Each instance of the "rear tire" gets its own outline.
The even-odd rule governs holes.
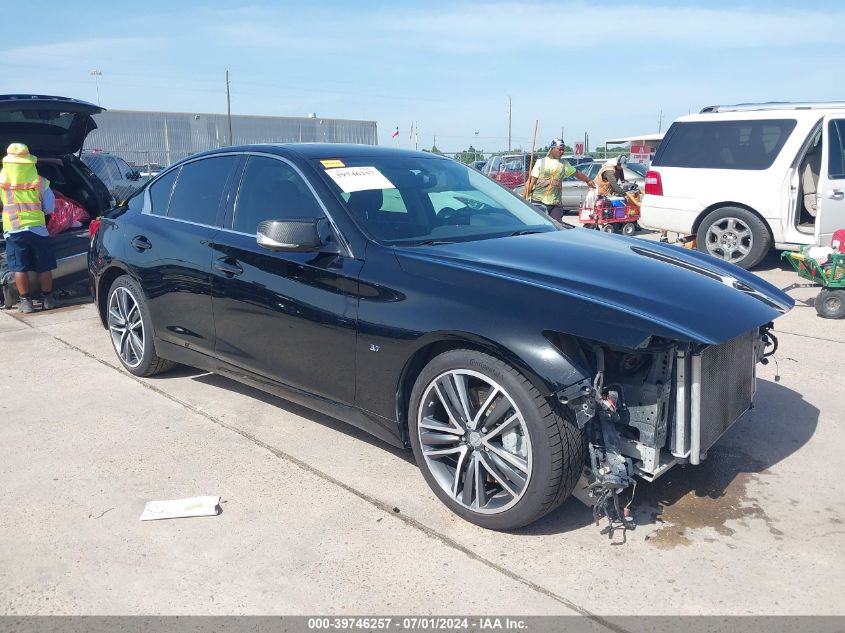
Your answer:
[[[814,304],[817,312],[822,318],[833,319],[837,319],[845,317],[845,290],[837,289],[829,289],[825,288],[815,297]]]
[[[601,231],[609,233],[611,233],[615,232],[615,225],[613,224],[606,224],[601,227]]]
[[[154,332],[142,289],[136,281],[126,274],[116,278],[110,287],[107,302],[107,325],[114,349],[123,367],[135,376],[144,377],[152,376],[166,371],[176,366],[174,362],[157,356],[154,346]]]
[[[635,223],[625,223],[622,228],[622,234],[627,235],[625,236],[630,236],[634,235],[636,231],[636,227]]]
[[[696,242],[699,250],[724,261],[732,263],[745,269],[750,269],[759,263],[768,252],[773,242],[767,226],[757,215],[746,209],[735,207],[722,207],[711,212],[703,220],[696,234]]]
[[[583,433],[567,415],[568,410],[555,409],[520,372],[497,358],[475,350],[461,349],[446,352],[434,358],[421,372],[411,393],[409,408],[409,430],[415,458],[427,482],[437,497],[454,512],[468,521],[489,529],[510,530],[530,524],[560,505],[571,493],[582,471],[585,460],[585,442]]]

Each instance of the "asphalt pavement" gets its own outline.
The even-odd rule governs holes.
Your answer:
[[[653,483],[640,483],[635,504],[638,526],[624,542],[601,535],[588,509],[573,498],[538,523],[513,533],[489,532],[453,516],[428,489],[409,452],[396,450],[343,423],[213,374],[184,367],[151,379],[137,379],[121,369],[92,305],[70,295],[61,309],[27,315],[0,313],[0,491],[0,614],[535,614],[585,614],[601,626],[604,617],[622,614],[828,614],[845,615],[845,500],[842,359],[845,355],[845,321],[820,320],[812,306],[813,289],[795,289],[796,308],[775,323],[780,346],[776,361],[760,368],[756,406],[720,441],[700,467],[676,468]],[[220,516],[147,522],[138,521],[146,501],[221,494]],[[773,255],[756,272],[782,289],[800,280]]]

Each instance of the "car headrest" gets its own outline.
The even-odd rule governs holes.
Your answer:
[[[360,217],[366,217],[367,213],[380,210],[383,204],[383,193],[381,189],[372,189],[352,192],[346,204],[354,214]]]

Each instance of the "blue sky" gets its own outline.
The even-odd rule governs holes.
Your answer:
[[[420,147],[431,147],[435,137],[442,151],[458,151],[472,144],[485,150],[507,149],[509,95],[513,104],[512,146],[530,147],[534,120],[539,119],[538,144],[562,133],[569,144],[589,131],[591,147],[609,138],[657,131],[659,111],[663,111],[665,130],[674,118],[707,105],[751,101],[845,99],[845,3],[813,1],[712,2],[470,2],[429,0],[425,3],[371,2],[181,2],[26,2],[4,7],[5,24],[38,25],[29,31],[8,28],[0,46],[0,91],[65,95],[96,102],[93,69],[98,69],[101,102],[106,108],[225,113],[225,68],[230,70],[233,113],[340,118],[377,120],[380,144],[410,147],[409,124],[418,121]],[[390,139],[398,124],[400,136]]]

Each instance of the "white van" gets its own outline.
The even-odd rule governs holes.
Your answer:
[[[755,266],[771,248],[794,250],[805,244],[829,244],[832,232],[845,226],[845,102],[825,103],[773,103],[707,107],[698,114],[681,117],[672,124],[658,149],[646,179],[640,222],[643,226],[696,236],[697,247],[704,252],[745,268]]]

